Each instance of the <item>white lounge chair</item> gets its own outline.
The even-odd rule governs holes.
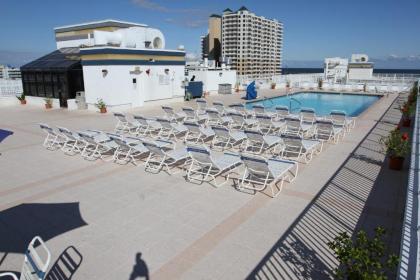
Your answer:
[[[38,124],[42,130],[46,133],[46,136],[43,142],[43,145],[46,149],[51,150],[57,150],[61,148],[64,142],[60,134],[51,127],[49,125],[42,123]]]
[[[198,98],[197,100],[196,98],[197,110],[197,114],[200,115],[204,115],[206,110],[208,107],[207,100],[206,100],[203,98]]]
[[[159,116],[156,120],[161,126],[162,127],[158,135],[159,137],[168,138],[174,137],[175,139],[179,139],[179,137],[185,136],[188,130],[185,126],[185,125],[177,123],[178,122],[171,122],[169,119],[165,118],[159,118]]]
[[[289,116],[290,115],[289,108],[286,106],[276,106],[275,108],[276,114],[276,118],[279,120],[283,120],[284,118]]]
[[[212,103],[214,109],[215,108],[222,116],[226,114],[226,109],[224,105],[224,103],[216,101]]]
[[[317,118],[315,110],[311,108],[302,108],[300,111],[300,116],[301,124],[314,125],[315,121],[316,123]]]
[[[267,160],[263,157],[255,155],[241,155],[241,161],[245,164],[246,168],[240,181],[239,190],[248,189],[252,190],[255,192],[264,190],[269,186],[271,190],[271,195],[273,198],[278,196],[282,190],[284,181],[292,182],[296,178],[298,171],[298,163],[293,161],[282,159],[277,159],[271,158]],[[275,186],[279,190],[275,193]]]
[[[57,126],[57,128],[60,133],[64,139],[63,143],[61,148],[64,153],[68,155],[74,155],[78,153],[81,153],[84,148],[86,144],[86,143],[77,133],[73,132],[66,128]]]
[[[154,141],[143,140],[143,145],[148,149],[150,153],[145,165],[145,170],[154,173],[159,173],[164,167],[169,174],[173,174],[178,172],[172,172],[172,168],[182,166],[187,163],[189,156],[185,147],[186,146],[182,146],[172,150],[165,149],[160,145]]]
[[[21,280],[44,280],[50,264],[51,260],[51,254],[44,242],[39,236],[35,236],[30,242],[26,251],[19,279],[14,273],[10,272],[0,272],[0,278],[6,277],[6,279]]]
[[[207,124],[210,125],[218,125],[229,126],[229,124],[233,121],[231,117],[221,115],[217,109],[213,108],[209,108],[205,110],[205,111],[208,117]]]
[[[252,111],[246,109],[245,105],[240,103],[236,103],[229,106],[229,108],[230,108],[241,114],[246,118],[250,118],[254,115]]]
[[[134,120],[138,122],[137,130],[135,132],[136,135],[142,135],[144,136],[151,135],[149,136],[158,135],[162,127],[155,119],[151,118],[147,118],[141,115],[133,115],[134,119]]]
[[[117,123],[114,130],[117,134],[119,132],[122,133],[128,133],[132,131],[137,129],[137,126],[130,122],[125,114],[117,112],[116,113],[115,111],[114,116],[117,119]]]
[[[283,121],[274,121],[271,116],[270,116],[266,114],[256,114],[255,118],[258,122],[258,129],[266,134],[275,133],[280,133],[285,127],[285,122]]]
[[[203,145],[188,145],[187,150],[191,158],[191,163],[189,168],[187,172],[187,180],[201,183],[205,182],[209,182],[213,181],[215,186],[219,187],[227,182],[228,182],[230,174],[242,163],[239,155],[229,153],[225,153],[221,155],[217,155],[212,153],[210,149]],[[227,173],[225,180],[221,182],[217,182],[216,178],[221,175]]]
[[[149,150],[145,148],[141,140],[142,139],[131,137],[124,138],[121,136],[111,136],[110,138],[119,146],[115,150],[113,157],[114,162],[120,164],[127,164],[130,162],[135,165],[139,165],[137,163],[137,159],[148,154]]]
[[[162,106],[163,111],[165,112],[166,118],[168,118],[170,121],[181,122],[186,118],[186,116],[184,112],[175,112],[175,111],[172,107],[168,106]]]
[[[200,123],[205,123],[207,120],[207,115],[204,115],[203,112],[200,112],[195,110],[191,107],[183,107],[182,109],[186,116],[185,120],[188,121],[196,121]]]
[[[213,132],[211,128],[208,128],[196,122],[184,121],[184,125],[188,130],[188,131],[185,136],[184,141],[190,143],[204,143],[210,140],[214,137],[215,133]]]
[[[258,104],[256,104],[252,106],[254,112],[254,116],[256,116],[258,114],[264,114],[269,116],[272,117],[275,115],[275,112],[271,111],[268,111],[266,110],[264,105]]]
[[[87,143],[81,153],[81,155],[84,159],[89,160],[104,159],[106,155],[112,155],[112,160],[114,160],[113,156],[115,151],[119,145],[108,136],[104,133],[99,134],[95,134],[84,132],[78,132],[78,135]]]
[[[343,138],[344,131],[343,127],[339,127],[335,126],[331,120],[318,120],[316,123],[316,130],[315,135],[317,140],[323,141],[327,141],[327,142],[331,141],[335,144],[337,143],[341,135]]]
[[[282,138],[284,146],[283,151],[282,149],[281,157],[285,157],[290,158],[290,157],[298,159],[303,158],[305,163],[307,163],[312,160],[314,154],[319,154],[322,150],[323,142],[318,140],[314,140],[304,139],[299,136],[291,135],[283,135]]]
[[[255,153],[259,154],[263,152],[268,152],[272,151],[274,153],[278,153],[276,149],[282,142],[281,137],[274,135],[264,135],[262,132],[253,130],[245,130],[244,133],[246,134],[247,138],[244,149],[247,152]]]
[[[348,132],[353,128],[355,127],[356,118],[348,117],[344,111],[332,110],[329,117],[331,119],[334,125],[335,126],[344,128],[344,132]]]
[[[314,129],[314,125],[312,124],[302,123],[300,119],[299,118],[291,117],[286,117],[285,120],[286,126],[284,132],[285,134],[294,135],[305,137],[309,137],[313,135]]]
[[[232,148],[239,145],[239,149],[241,149],[242,144],[244,143],[247,138],[247,136],[241,131],[232,131],[226,128],[227,127],[215,126],[211,126],[211,127],[215,134],[211,146],[213,148],[219,148],[219,146],[222,150]]]
[[[227,114],[232,120],[231,124],[231,128],[239,129],[240,130],[244,128],[251,128],[257,125],[258,124],[257,120],[248,118],[245,117],[242,113],[238,112],[231,112]]]

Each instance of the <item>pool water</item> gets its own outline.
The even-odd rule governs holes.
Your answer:
[[[257,101],[248,102],[246,105],[246,109],[252,109],[252,106],[256,104],[262,104],[269,110],[273,110],[277,106],[287,106],[292,113],[297,113],[302,108],[313,108],[318,116],[322,116],[329,115],[332,110],[338,110],[346,112],[347,115],[352,116],[357,116],[360,114],[380,98],[380,96],[352,94],[328,93],[305,92],[303,93],[298,93],[287,96],[276,97]]]

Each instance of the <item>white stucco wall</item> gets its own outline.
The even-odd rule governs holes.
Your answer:
[[[103,66],[83,66],[83,71],[86,101],[88,105],[88,109],[95,109],[94,105],[100,97],[103,99],[110,110],[117,109],[125,109],[142,106],[145,101],[165,99],[176,97],[184,95],[184,90],[181,86],[184,78],[184,66],[147,66],[125,65],[107,65]],[[139,74],[129,73],[135,70],[135,67],[139,67],[142,72]],[[107,74],[104,76],[102,70],[106,70]],[[146,69],[150,69],[150,74],[146,73]],[[167,75],[165,69],[170,69]],[[136,84],[133,83],[133,79],[136,79]]]
[[[203,81],[203,91],[213,93],[218,93],[218,85],[221,84],[228,83],[232,85],[232,88],[234,88],[236,83],[236,71],[232,70],[219,70],[221,71],[213,70],[203,70],[205,71],[197,70],[189,70],[188,76],[188,80],[190,80],[194,74],[195,76],[195,81]]]
[[[363,80],[367,80],[372,79],[373,72],[373,68],[349,68],[348,78],[351,79]]]

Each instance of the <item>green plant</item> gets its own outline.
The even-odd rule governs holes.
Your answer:
[[[101,99],[98,99],[96,104],[95,104],[98,109],[105,109],[107,106],[105,102],[104,103],[103,99],[99,98]]]
[[[398,265],[398,258],[395,254],[391,254],[385,257],[385,246],[383,241],[383,237],[385,234],[385,229],[381,227],[377,227],[373,238],[369,238],[365,231],[361,230],[357,233],[354,242],[347,232],[343,232],[334,238],[334,240],[328,243],[328,247],[333,250],[336,257],[340,263],[340,267],[335,270],[335,277],[338,279],[352,279],[369,280],[373,279],[378,280],[387,279],[387,272]]]
[[[45,104],[48,105],[52,105],[53,101],[51,98],[44,98]]]
[[[26,98],[26,97],[24,93],[23,92],[20,96],[16,96],[18,100],[22,101],[27,99]]]
[[[286,87],[288,87],[289,88],[291,83],[290,82],[288,79],[286,82]]]
[[[389,133],[389,135],[380,139],[380,142],[383,146],[385,151],[392,157],[403,157],[408,154],[410,150],[410,146],[408,133],[401,133],[398,128]]]
[[[404,105],[399,108],[402,114],[405,119],[412,117],[413,113],[414,115],[415,108],[415,104],[411,103],[412,102],[407,101]]]

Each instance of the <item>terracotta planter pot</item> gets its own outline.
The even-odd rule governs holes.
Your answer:
[[[107,113],[107,109],[105,108],[100,108],[100,113]]]
[[[404,127],[410,127],[411,125],[411,119],[409,118],[404,118],[402,121],[403,128]]]
[[[271,85],[271,89],[275,89],[276,87],[276,85]]]
[[[27,103],[26,99],[24,100],[20,100],[21,105],[25,105]]]
[[[45,104],[45,108],[47,109],[51,109],[52,108],[52,104]]]
[[[393,170],[401,170],[403,166],[404,161],[404,157],[390,157],[389,160],[389,168]]]

